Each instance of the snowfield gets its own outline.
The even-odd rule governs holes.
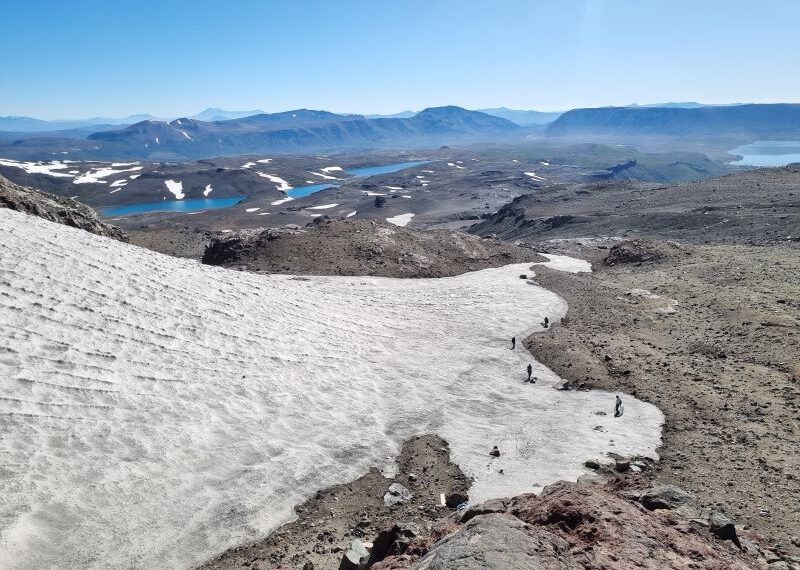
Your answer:
[[[326,486],[354,479],[373,466],[386,467],[407,436],[436,432],[450,442],[453,459],[476,480],[470,495],[474,501],[529,491],[562,478],[573,479],[586,472],[582,462],[607,453],[655,455],[663,417],[655,407],[624,395],[625,416],[613,419],[614,394],[599,392],[563,392],[552,389],[558,379],[522,350],[510,351],[510,337],[524,338],[546,316],[557,320],[567,311],[563,299],[518,277],[531,269],[526,263],[449,278],[408,280],[361,277],[296,277],[231,271],[167,256],[0,208],[0,459],[0,565],[5,570],[52,568],[190,568],[230,546],[260,538],[292,517],[292,507]],[[538,384],[523,384],[526,363],[532,362]],[[487,452],[497,444],[503,456],[491,462]]]

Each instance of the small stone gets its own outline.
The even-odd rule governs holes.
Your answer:
[[[408,476],[408,480],[411,482],[413,482],[417,480],[417,478],[416,474],[412,473],[411,472]]]
[[[391,506],[404,503],[410,501],[413,497],[413,493],[408,489],[399,483],[392,483],[384,497],[384,504],[387,506]]]
[[[490,456],[494,457],[498,457],[500,456],[500,452],[498,448],[499,447],[495,445],[491,451],[489,453]]]
[[[600,463],[596,460],[587,460],[584,462],[584,466],[590,469],[596,470],[600,468]]]
[[[631,464],[629,460],[617,460],[615,463],[615,470],[622,473],[630,470]]]
[[[451,492],[446,495],[445,500],[445,505],[450,508],[456,508],[460,505],[468,502],[469,498],[465,493],[457,492]]]
[[[670,485],[653,488],[642,494],[640,501],[644,507],[649,510],[666,509],[674,509],[689,502],[693,501],[693,497],[683,490],[678,487]]]

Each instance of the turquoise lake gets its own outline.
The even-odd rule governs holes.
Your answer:
[[[231,198],[203,199],[175,200],[135,204],[100,208],[103,215],[109,217],[131,215],[156,212],[191,212],[232,207],[247,199],[244,195]],[[429,161],[414,161],[378,166],[350,169],[345,172],[352,178],[360,178],[395,172],[429,163]],[[325,189],[338,186],[337,184],[324,183],[292,188],[285,193],[292,198],[300,198],[308,196]]]
[[[235,205],[245,200],[246,196],[239,196],[235,197],[210,199],[166,200],[158,202],[152,202],[101,208],[101,212],[108,217],[120,216],[156,212],[191,212],[215,209],[227,208]]]

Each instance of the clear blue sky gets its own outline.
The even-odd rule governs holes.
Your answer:
[[[304,107],[342,112],[383,113],[447,104],[476,108],[501,106],[552,111],[576,107],[671,101],[730,102],[800,101],[800,0],[540,0],[136,0],[10,0],[3,3],[0,42],[0,115],[25,115],[46,118],[76,118],[150,113],[162,116],[191,115],[211,105],[236,110],[261,109],[270,112]]]

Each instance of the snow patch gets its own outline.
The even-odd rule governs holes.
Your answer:
[[[591,263],[587,261],[567,256],[542,253],[538,254],[547,258],[549,261],[533,263],[532,265],[541,265],[552,269],[571,273],[588,272],[592,271]]]
[[[276,184],[277,184],[277,190],[282,191],[287,191],[292,189],[292,186],[286,181],[280,177],[265,173],[261,172],[255,172],[258,176],[266,178]]]
[[[90,169],[80,176],[75,178],[73,181],[74,184],[84,184],[88,183],[105,184],[108,182],[101,179],[120,173],[143,170],[143,166],[136,166],[131,168],[115,170],[114,168],[103,167]]]
[[[535,180],[540,181],[546,181],[547,179],[542,177],[538,175],[533,172],[525,172],[524,174],[530,177]]]
[[[404,227],[408,225],[411,220],[416,214],[410,213],[406,213],[391,217],[386,219],[387,222],[400,227]]]
[[[203,194],[206,198],[213,190],[212,185],[210,184],[208,184],[203,191]]]
[[[288,202],[293,200],[295,199],[291,197],[287,197],[282,199],[281,199],[271,202],[271,205],[280,205]]]
[[[331,180],[339,180],[339,178],[318,172],[310,171],[310,173],[321,178]]]
[[[247,208],[244,210],[248,213],[252,213],[257,211],[261,208],[257,207],[250,207],[252,208]]]
[[[24,162],[8,159],[0,159],[0,165],[19,168],[30,174],[44,174],[55,177],[72,177],[72,174],[53,171],[68,168],[67,163],[60,161],[52,161],[48,163],[38,162]]]
[[[343,170],[341,167],[337,166],[330,166],[320,169],[324,172],[342,172]]]
[[[306,208],[308,210],[319,210],[330,209],[338,206],[340,204],[334,203],[330,204],[328,204],[310,207]]]
[[[349,213],[345,216],[347,218],[355,216],[357,213],[357,211],[353,211]]]
[[[352,480],[396,455],[404,438],[434,432],[449,441],[452,458],[474,482],[469,492],[472,502],[533,491],[560,479],[573,480],[584,474],[583,460],[609,454],[656,456],[663,416],[655,407],[624,395],[625,416],[613,419],[613,393],[554,390],[560,379],[524,351],[508,351],[508,337],[525,338],[546,315],[555,323],[568,307],[559,296],[518,278],[531,264],[519,264],[442,279],[396,279],[369,277],[309,277],[301,281],[288,276],[237,272],[163,255],[6,209],[0,209],[0,241],[5,261],[0,268],[0,335],[7,350],[0,362],[5,397],[0,402],[4,426],[0,446],[4,469],[3,515],[0,519],[4,568],[131,568],[193,568],[229,547],[262,538],[293,516],[293,508],[322,488]],[[526,363],[533,363],[537,384],[523,384]],[[502,456],[490,462],[487,451],[497,443]]]
[[[173,193],[177,200],[183,199],[186,196],[183,192],[183,186],[182,181],[169,180],[165,180],[164,182],[169,192]]]

